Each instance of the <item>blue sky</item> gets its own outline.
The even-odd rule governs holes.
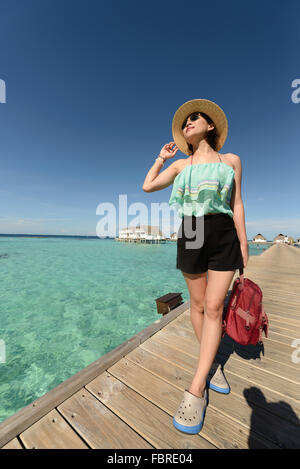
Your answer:
[[[300,79],[299,60],[299,2],[249,1],[179,2],[175,0],[128,1],[72,0],[0,0],[1,14],[1,29],[0,78],[6,82],[6,103],[0,104],[1,139],[0,188],[1,202],[0,233],[96,235],[96,226],[102,216],[96,214],[97,206],[105,202],[113,204],[118,214],[119,195],[127,194],[127,204],[143,203],[150,209],[150,203],[168,203],[172,187],[152,193],[142,192],[142,186],[146,175],[163,145],[173,140],[171,126],[173,115],[181,104],[194,98],[205,98],[217,102],[226,113],[229,123],[229,134],[221,153],[233,152],[241,157],[243,172],[242,188],[248,240],[260,232],[270,240],[279,233],[300,238],[299,174],[300,170],[299,153],[300,135],[299,128],[300,106],[292,101],[292,80]],[[186,157],[178,150],[175,159]],[[136,217],[128,214],[128,223]]]

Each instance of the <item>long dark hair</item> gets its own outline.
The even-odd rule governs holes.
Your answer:
[[[217,142],[217,138],[218,136],[216,127],[213,121],[206,113],[202,112],[191,113],[185,120],[182,125],[182,130],[185,126],[188,118],[189,117],[194,114],[199,114],[206,120],[208,124],[213,124],[214,128],[211,130],[209,130],[206,139],[207,143],[211,146],[212,149],[216,151]],[[193,148],[192,144],[188,144],[189,155],[193,154]]]

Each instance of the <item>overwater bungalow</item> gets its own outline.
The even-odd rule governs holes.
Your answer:
[[[273,243],[284,243],[284,241],[285,235],[281,234],[277,235],[273,240]]]
[[[267,240],[263,235],[259,233],[260,234],[258,234],[253,238],[252,242],[256,243],[257,242],[261,242],[266,243],[267,241]]]
[[[134,227],[127,227],[119,230],[119,236],[114,239],[117,241],[131,242],[144,243],[151,243],[149,244],[158,243],[166,243],[166,238],[161,231],[158,226],[141,225]]]
[[[276,243],[280,243],[293,245],[296,242],[292,236],[290,236],[279,234],[278,236],[274,238],[273,242]]]

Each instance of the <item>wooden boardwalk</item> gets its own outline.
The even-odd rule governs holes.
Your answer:
[[[219,358],[224,362],[224,370],[231,387],[231,393],[225,396],[209,390],[209,400],[203,429],[196,435],[186,435],[173,427],[172,418],[183,396],[183,390],[190,385],[197,365],[199,346],[189,316],[189,302],[185,303],[151,325],[113,351],[98,360],[37,400],[0,424],[0,447],[4,449],[15,448],[83,448],[133,449],[250,448],[300,448],[300,353],[292,342],[299,338],[298,349],[300,348],[300,250],[292,246],[274,245],[260,256],[251,256],[244,274],[259,284],[263,292],[263,303],[270,320],[269,338],[264,340],[264,351],[252,346],[246,347],[238,346],[226,335],[221,344]]]

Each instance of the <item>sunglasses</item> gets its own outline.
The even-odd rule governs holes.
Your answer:
[[[189,117],[191,121],[195,121],[202,115],[198,112],[194,112],[196,113],[191,114]],[[186,118],[182,125],[182,130],[184,129],[187,123],[188,118]]]

